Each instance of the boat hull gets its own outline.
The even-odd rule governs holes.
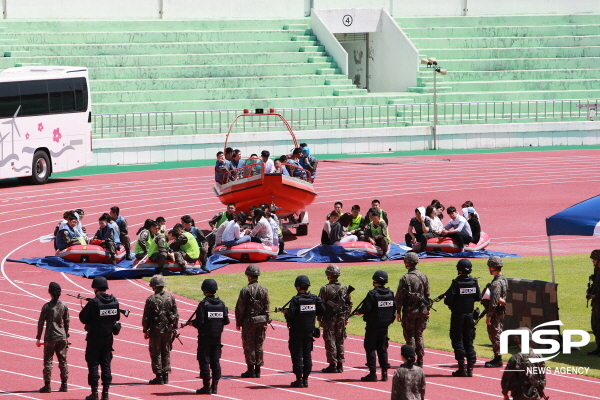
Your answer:
[[[214,248],[212,253],[215,255],[221,255],[241,261],[256,262],[267,261],[276,258],[279,250],[277,246],[270,246],[259,243],[249,242],[235,246],[227,247],[222,245]]]
[[[453,239],[446,237],[440,237],[436,238],[430,238],[427,243],[426,250],[427,252],[439,251],[449,253],[458,253],[462,250],[456,243]],[[489,244],[491,240],[489,236],[485,233],[481,231],[480,239],[477,244],[470,243],[469,246],[464,246],[464,251],[477,251],[485,249]]]
[[[98,245],[87,244],[85,245],[77,245],[69,247],[63,250],[56,251],[55,256],[74,263],[95,263],[110,264],[110,257],[103,247]],[[115,260],[118,264],[125,256],[125,249],[120,249],[115,256]]]

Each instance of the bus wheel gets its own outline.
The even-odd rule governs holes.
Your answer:
[[[50,175],[50,162],[47,154],[43,151],[40,150],[35,152],[33,159],[32,166],[32,175],[29,179],[29,183],[38,185],[43,184],[47,182]]]

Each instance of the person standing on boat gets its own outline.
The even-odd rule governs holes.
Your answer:
[[[314,182],[316,175],[318,161],[315,157],[310,155],[310,151],[308,147],[304,147],[306,148],[302,148],[302,154],[299,160],[300,166],[310,173],[310,183]]]
[[[225,159],[225,155],[221,150],[216,154],[217,160],[215,166],[215,181],[220,184],[226,183],[228,179],[224,180],[226,172],[230,170],[230,162]]]
[[[290,175],[294,177],[306,180],[308,179],[307,172],[302,169],[300,162],[300,157],[302,154],[302,148],[295,148],[292,152],[291,157],[286,161],[289,166],[290,170]]]
[[[244,169],[239,169],[245,167],[245,163],[242,159],[242,155],[241,150],[237,149],[233,151],[232,158],[230,162],[230,180],[235,180],[240,179],[244,177]]]

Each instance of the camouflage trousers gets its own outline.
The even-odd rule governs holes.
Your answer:
[[[500,337],[503,330],[503,323],[505,316],[504,312],[500,314],[494,314],[491,319],[491,325],[486,325],[489,338],[492,345],[493,353],[495,357],[501,356],[500,349]]]
[[[263,346],[266,336],[266,325],[262,324],[253,324],[246,321],[242,327],[242,341],[246,364],[251,365],[260,366],[264,365],[263,354]]]
[[[181,266],[185,266],[187,264],[185,263],[194,264],[197,260],[198,259],[190,258],[188,254],[183,251],[174,251],[173,253],[175,261],[175,262]]]
[[[149,350],[151,361],[152,370],[154,374],[171,373],[170,352],[172,348],[172,332],[169,331],[164,333],[150,333],[149,338]]]
[[[428,319],[426,314],[420,313],[406,313],[402,315],[402,323],[403,333],[405,340],[405,344],[412,346],[415,350],[418,357],[422,358],[424,355],[424,342],[423,333],[427,326]]]
[[[344,347],[344,341],[346,337],[346,326],[344,318],[335,318],[335,317],[330,320],[322,322],[324,345],[326,352],[326,356],[328,364],[333,364],[345,362]]]
[[[597,346],[600,347],[600,304],[596,305],[592,304],[591,320],[591,324],[592,332],[594,333]],[[600,300],[595,300],[599,302],[600,302]]]
[[[51,378],[53,366],[53,356],[56,354],[59,366],[61,381],[65,383],[68,379],[67,353],[68,345],[66,340],[64,341],[55,341],[45,342],[44,347],[44,359],[43,378],[45,382],[51,381]]]

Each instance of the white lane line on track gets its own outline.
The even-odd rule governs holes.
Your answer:
[[[5,395],[12,395],[24,398],[30,399],[39,400],[39,398],[29,396],[19,393],[8,392],[0,389],[0,394]]]

